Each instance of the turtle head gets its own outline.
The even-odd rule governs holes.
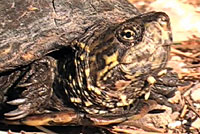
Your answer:
[[[119,66],[121,70],[131,78],[135,78],[142,75],[144,76],[145,74],[150,75],[152,72],[161,70],[166,64],[169,56],[170,46],[172,42],[172,37],[169,18],[165,13],[161,12],[151,12],[136,17],[129,20],[125,22],[117,29],[116,34],[118,41],[125,45],[129,47],[123,53],[120,57],[119,61],[120,65]]]
[[[165,67],[169,56],[170,46],[172,42],[172,36],[170,26],[169,18],[164,12],[152,12],[140,15],[139,15],[129,19],[119,24],[112,24],[104,25],[93,27],[77,41],[76,40],[74,49],[79,51],[75,51],[74,65],[75,69],[73,74],[77,74],[73,79],[69,78],[70,82],[69,87],[74,87],[75,90],[66,90],[71,94],[76,96],[72,98],[72,102],[77,102],[76,104],[88,112],[91,113],[107,112],[107,108],[112,110],[114,112],[125,106],[132,104],[138,97],[146,93],[149,89],[144,87],[146,80]],[[81,98],[76,98],[77,96],[81,96]]]
[[[88,45],[89,55],[89,71],[88,75],[93,83],[93,85],[100,87],[108,87],[112,89],[119,89],[123,88],[128,85],[133,81],[137,81],[140,76],[150,75],[154,71],[162,69],[166,64],[168,58],[170,46],[172,42],[172,38],[170,26],[169,17],[165,13],[161,12],[152,12],[143,14],[130,19],[120,24],[115,25],[108,28],[102,33],[98,35],[97,39],[95,39],[92,43]],[[120,86],[116,86],[116,82],[122,81],[126,82]]]

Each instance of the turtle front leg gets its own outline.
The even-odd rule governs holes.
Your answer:
[[[16,86],[16,90],[19,88],[25,88],[20,97],[22,98],[20,98],[9,101],[7,103],[11,105],[15,105],[19,107],[17,109],[4,114],[6,119],[11,120],[22,119],[20,118],[26,117],[26,116],[31,114],[44,112],[45,107],[47,107],[50,101],[50,99],[52,95],[52,87],[55,75],[56,64],[54,59],[50,57],[46,57],[42,59],[31,64],[29,69],[28,70]]]
[[[121,123],[125,121],[130,120],[134,121],[140,119],[150,111],[154,109],[157,104],[155,101],[151,100],[146,101],[144,100],[138,100],[136,104],[138,105],[133,109],[130,109],[130,111],[124,114],[120,114],[112,115],[114,114],[100,115],[92,115],[78,112],[73,109],[69,108],[65,109],[65,111],[55,112],[47,114],[35,115],[29,116],[21,120],[20,123],[23,124],[31,126],[43,126],[62,125],[74,125],[72,124],[87,126],[104,126],[116,124]]]
[[[178,86],[184,86],[188,84],[187,82],[184,82],[179,79],[177,74],[173,72],[172,71],[170,68],[165,69],[167,70],[162,70],[166,72],[164,74],[160,73],[160,76],[156,77],[156,82],[151,88],[151,93],[150,98],[157,101],[160,104],[167,105],[165,106],[172,107],[174,111],[175,110],[177,109],[174,104],[172,104],[167,100],[170,98],[174,96],[176,91],[177,91]]]

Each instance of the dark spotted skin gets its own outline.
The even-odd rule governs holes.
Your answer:
[[[135,8],[125,1],[96,1],[90,0],[85,3],[81,0],[78,4],[68,0],[67,2],[63,2],[66,7],[71,7],[69,14],[72,15],[65,26],[62,27],[67,31],[59,36],[59,41],[54,42],[51,50],[43,49],[45,50],[40,52],[41,48],[34,49],[36,55],[43,55],[36,57],[33,54],[31,49],[31,53],[25,54],[20,51],[21,55],[15,57],[19,61],[9,65],[8,69],[2,70],[8,65],[0,63],[0,71],[3,70],[1,74],[0,81],[6,83],[0,85],[1,90],[0,95],[1,95],[0,102],[13,110],[2,110],[5,120],[17,120],[22,119],[24,124],[37,126],[38,125],[64,124],[89,125],[106,125],[119,123],[132,118],[135,115],[142,113],[142,115],[146,114],[151,108],[152,101],[146,101],[149,97],[155,101],[172,107],[171,103],[167,102],[167,98],[175,92],[179,82],[177,77],[169,70],[165,68],[168,59],[172,38],[169,18],[164,12],[151,12],[143,14],[139,14]],[[95,17],[96,21],[88,26],[83,25],[82,31],[78,31],[79,24],[86,24],[81,21],[92,21]],[[67,24],[76,20],[80,21],[75,23],[70,27],[76,27],[73,32],[73,28],[65,29]],[[88,13],[91,11],[95,14],[92,19],[92,14],[85,16],[77,16],[76,12],[81,14]],[[59,19],[55,21],[57,27],[66,23]],[[115,4],[128,5],[127,10],[120,6],[116,7]],[[177,82],[173,84],[169,82],[171,75]],[[3,58],[0,59],[5,61],[4,55],[11,52],[6,49],[3,53]],[[21,64],[26,60],[21,61],[20,56],[28,60],[25,64]],[[55,2],[56,10],[61,8]],[[9,63],[14,58],[7,57]],[[111,12],[112,22],[108,17]],[[62,45],[61,40],[68,45]],[[34,115],[33,117],[25,119],[30,115]],[[164,74],[159,72],[166,69]],[[38,115],[44,114],[43,118]],[[96,3],[98,6],[92,8]],[[102,9],[105,14],[101,13]],[[147,107],[150,109],[143,110]],[[120,14],[117,18],[116,14]],[[18,107],[12,107],[13,105]],[[63,120],[60,120],[61,116]]]

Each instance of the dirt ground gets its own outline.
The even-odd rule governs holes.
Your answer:
[[[173,68],[175,72],[177,72],[180,79],[184,81],[188,81],[191,83],[186,86],[180,87],[178,92],[176,94],[170,101],[175,104],[179,104],[181,106],[179,110],[174,112],[171,108],[166,107],[162,106],[158,106],[158,109],[163,109],[166,111],[156,114],[150,114],[144,117],[144,121],[149,122],[146,124],[139,124],[140,128],[123,125],[112,127],[112,129],[108,129],[113,133],[120,133],[143,134],[152,134],[163,133],[170,134],[193,133],[200,134],[200,1],[198,0],[142,0],[128,0],[131,2],[142,12],[153,11],[164,11],[169,15],[171,19],[173,34],[174,43],[171,48],[170,58],[168,63],[168,67]],[[49,133],[53,134],[58,133],[66,133],[66,129],[70,130],[70,134],[81,133],[89,133],[94,134],[103,133],[107,133],[107,129],[75,127],[49,127],[45,128],[41,127],[38,128],[22,126],[9,126],[0,124],[0,134],[42,134]],[[148,125],[148,132],[140,127],[144,125]],[[13,133],[20,130],[24,131]],[[12,130],[7,132],[8,129]]]

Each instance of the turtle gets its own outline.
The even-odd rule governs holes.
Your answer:
[[[0,110],[5,120],[15,121],[20,120],[23,124],[35,126],[46,125],[90,125],[97,126],[117,124],[130,119],[141,113],[146,114],[155,102],[169,106],[173,106],[167,99],[173,96],[179,84],[177,75],[170,69],[166,67],[172,42],[172,36],[169,17],[166,13],[153,11],[145,13],[140,13],[134,5],[126,0],[61,0],[57,1],[51,0],[37,0],[33,1],[25,0],[0,0],[0,14],[1,18],[0,29]]]

